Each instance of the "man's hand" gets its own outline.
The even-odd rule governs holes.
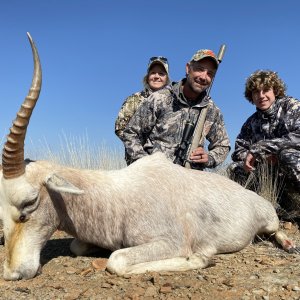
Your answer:
[[[255,170],[254,166],[256,159],[249,151],[248,153],[245,160],[244,165],[244,169],[246,172],[250,172]]]
[[[199,148],[194,149],[191,154],[189,159],[194,163],[204,163],[208,162],[208,155],[204,150],[202,147],[197,147]]]

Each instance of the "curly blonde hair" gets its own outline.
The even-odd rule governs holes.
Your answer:
[[[246,81],[245,88],[244,96],[249,102],[253,104],[252,96],[252,92],[256,90],[261,90],[268,89],[272,88],[274,92],[276,98],[280,98],[284,96],[285,96],[286,89],[286,85],[285,84],[282,80],[277,74],[278,73],[273,71],[267,70],[258,70],[254,72],[254,73],[250,75]]]

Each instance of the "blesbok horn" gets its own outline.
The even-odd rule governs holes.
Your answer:
[[[16,178],[20,176],[25,173],[24,154],[24,142],[26,134],[27,128],[31,115],[39,96],[42,82],[42,74],[40,62],[38,53],[32,38],[28,32],[27,33],[31,46],[33,55],[34,65],[34,72],[31,86],[27,96],[22,104],[20,109],[7,137],[7,140],[4,146],[2,154],[2,158],[3,174],[4,178],[9,179]]]

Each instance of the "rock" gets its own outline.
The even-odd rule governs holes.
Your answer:
[[[66,272],[68,275],[75,274],[77,271],[78,270],[73,267],[69,267],[66,271]]]
[[[145,294],[145,289],[144,289],[140,287],[132,287],[130,288],[126,291],[125,296],[126,297],[133,300],[138,300],[139,298]]]
[[[100,258],[93,260],[91,264],[94,269],[99,271],[107,269],[106,268],[108,259]]]
[[[91,268],[87,268],[89,269],[85,269],[80,272],[81,277],[82,276],[85,276],[93,271],[93,269]]]
[[[292,223],[290,222],[285,222],[283,225],[284,229],[289,230],[293,229],[292,228]]]
[[[80,295],[81,297],[82,292],[79,290],[74,290],[71,292],[66,294],[64,297],[65,300],[74,300],[79,299]]]
[[[160,293],[167,294],[167,293],[171,293],[172,291],[172,287],[170,283],[168,283],[164,284],[162,287],[161,285],[160,292]]]
[[[155,287],[153,286],[149,287],[148,287],[145,292],[144,297],[156,297],[157,295],[157,291]]]

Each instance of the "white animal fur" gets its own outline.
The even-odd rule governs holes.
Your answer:
[[[213,173],[186,169],[170,162],[160,152],[151,156],[145,157],[126,168],[114,171],[98,171],[73,169],[43,161],[31,162],[26,165],[26,174],[16,179],[4,179],[0,170],[1,187],[0,195],[4,212],[3,217],[6,245],[8,251],[4,269],[4,279],[11,280],[34,277],[39,269],[40,250],[56,229],[64,230],[81,242],[74,242],[71,248],[77,254],[81,254],[85,244],[91,244],[114,251],[108,261],[108,270],[120,275],[150,271],[181,271],[206,267],[213,254],[238,251],[247,246],[258,233],[274,233],[278,231],[279,220],[271,203],[223,176]],[[20,216],[26,219],[20,221]]]

